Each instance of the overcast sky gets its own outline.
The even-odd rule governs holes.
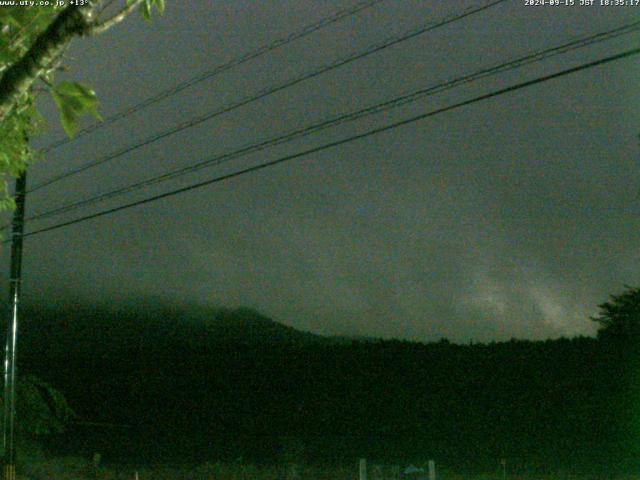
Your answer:
[[[184,194],[30,238],[25,242],[24,293],[28,301],[118,302],[152,297],[172,302],[252,307],[292,327],[324,334],[368,335],[428,341],[444,337],[460,342],[529,338],[534,339],[595,333],[588,318],[608,296],[638,282],[640,222],[639,186],[640,70],[637,56],[511,93],[348,144]],[[241,147],[342,112],[347,112],[541,49],[640,19],[640,7],[527,7],[524,0],[512,0],[305,82],[34,193],[27,200],[30,215]],[[165,16],[146,23],[137,15],[99,38],[76,40],[68,54],[69,77],[93,86],[100,97],[102,114],[107,117],[157,92],[291,32],[356,2],[352,0],[169,1]],[[201,114],[383,40],[484,1],[386,0],[378,5],[216,77],[54,151],[29,171],[32,185]],[[639,46],[640,35],[632,34],[424,99],[413,104],[215,167],[77,212],[29,225],[30,230],[310,148],[505,86]],[[51,127],[38,143],[44,145],[62,135],[54,108],[46,98],[42,105]],[[9,256],[4,246],[3,271],[6,277]]]

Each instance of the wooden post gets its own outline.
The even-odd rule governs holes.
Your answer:
[[[367,468],[366,459],[362,458],[359,461],[359,480],[367,480]]]
[[[429,460],[428,463],[428,470],[429,480],[436,480],[435,464],[434,460]]]

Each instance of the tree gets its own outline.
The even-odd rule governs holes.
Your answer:
[[[78,417],[68,403],[62,393],[43,380],[33,375],[24,375],[18,380],[16,392],[18,398],[17,411],[16,433],[20,439],[21,448],[19,461],[26,466],[42,460],[44,456],[43,443],[45,437],[65,432],[71,423],[77,421]],[[0,397],[0,404],[4,399]]]
[[[79,0],[72,5],[67,1],[50,2],[52,6],[18,6],[0,7],[0,112],[0,210],[14,205],[8,194],[7,177],[17,177],[34,157],[28,141],[41,129],[43,121],[37,110],[36,98],[43,92],[50,93],[59,109],[62,126],[70,137],[77,132],[79,115],[92,114],[98,118],[96,93],[90,88],[80,83],[63,81],[55,84],[54,75],[61,67],[64,54],[74,38],[94,35],[102,33],[124,20],[135,8],[140,8],[145,19],[149,19],[153,7],[163,14],[165,0],[126,0],[124,5],[108,18],[101,18],[112,2],[101,0]]]
[[[17,386],[18,404],[18,420],[16,424],[20,434],[35,438],[45,435],[65,432],[69,421],[76,419],[76,415],[67,402],[63,394],[41,379],[32,375],[26,375],[20,379]]]
[[[17,385],[17,419],[16,426],[18,435],[22,438],[22,443],[28,442],[31,447],[43,437],[49,435],[63,433],[71,422],[79,418],[70,406],[62,393],[43,380],[33,375],[26,375],[21,377]],[[0,395],[0,404],[4,401]]]
[[[625,286],[626,291],[618,295],[611,295],[609,301],[599,305],[600,310],[599,315],[591,319],[599,324],[598,339],[631,341],[640,339],[640,288]]]

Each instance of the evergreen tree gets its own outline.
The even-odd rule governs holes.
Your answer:
[[[609,301],[599,305],[600,311],[597,317],[592,317],[592,320],[598,323],[600,327],[598,331],[598,338],[602,340],[634,341],[640,338],[640,288],[626,286],[626,291],[618,295],[611,295]]]

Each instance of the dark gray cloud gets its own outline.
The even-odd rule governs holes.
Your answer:
[[[322,333],[358,334],[428,340],[445,336],[458,341],[593,334],[588,317],[608,295],[636,282],[640,265],[637,148],[640,100],[638,59],[630,59],[532,87],[224,183],[32,238],[25,247],[25,296],[44,302],[70,296],[98,302],[153,296],[173,301],[252,306],[292,326]],[[398,46],[181,133],[31,196],[28,209],[35,213],[283,132],[292,128],[438,82],[531,51],[627,23],[640,15],[640,8],[525,7],[524,0],[512,2]],[[232,0],[217,2],[169,2],[166,16],[147,25],[136,17],[101,38],[75,42],[70,54],[71,75],[96,87],[106,115],[344,6],[345,2],[280,1],[258,2]],[[278,82],[439,16],[478,3],[392,0],[297,43],[223,75],[58,150],[32,169],[30,182],[39,181],[260,88]],[[492,78],[368,119],[131,195],[138,198],[333,140],[484,92],[626,49],[639,39],[635,34]],[[60,134],[51,105],[44,105],[53,126],[43,142]]]

